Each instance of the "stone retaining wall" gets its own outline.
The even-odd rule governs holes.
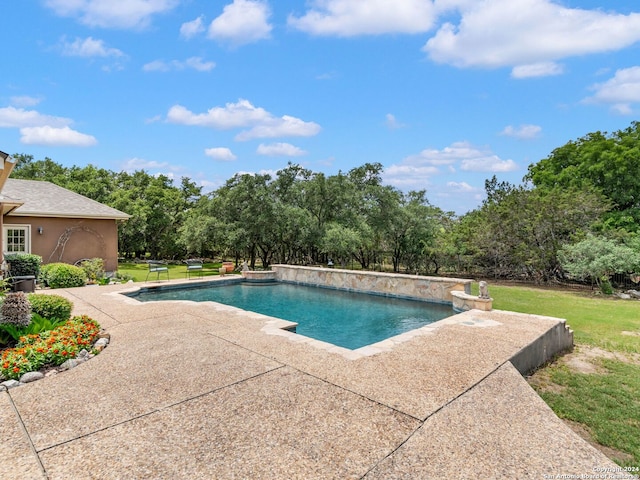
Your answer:
[[[363,271],[284,265],[279,264],[271,266],[279,281],[308,285],[326,287],[374,294],[391,296],[443,303],[453,303],[452,291],[459,291],[469,294],[472,280],[440,277],[433,277]]]

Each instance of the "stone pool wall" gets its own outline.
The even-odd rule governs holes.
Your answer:
[[[285,265],[272,265],[272,269],[276,274],[276,278],[280,281],[307,285],[327,287],[352,291],[392,296],[443,303],[453,303],[452,291],[459,291],[469,294],[472,280],[440,277],[432,277],[412,275],[336,269]]]

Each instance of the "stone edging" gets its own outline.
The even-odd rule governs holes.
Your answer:
[[[61,372],[74,368],[94,357],[96,354],[90,353],[86,349],[82,349],[75,358],[70,358],[57,367],[47,368],[45,372],[41,371],[36,371],[24,373],[19,380],[7,380],[0,383],[0,391],[11,389],[43,378],[56,375]],[[97,350],[98,353],[108,346],[110,342],[110,335],[102,330],[97,336],[95,341],[89,350]]]

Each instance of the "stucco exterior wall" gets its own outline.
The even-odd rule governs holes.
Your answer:
[[[110,219],[83,219],[13,216],[9,215],[4,217],[4,225],[30,225],[30,235],[31,253],[42,256],[43,263],[63,262],[72,264],[81,259],[99,257],[105,261],[105,271],[117,271],[117,257],[118,247],[117,224],[116,220]],[[38,227],[42,227],[42,234],[38,233]]]

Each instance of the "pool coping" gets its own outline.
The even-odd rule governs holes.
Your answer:
[[[339,355],[348,360],[354,361],[392,351],[397,347],[420,337],[431,335],[439,329],[447,326],[458,325],[476,328],[489,328],[501,325],[498,321],[478,316],[469,318],[469,314],[487,312],[486,310],[476,310],[456,311],[452,302],[452,315],[443,319],[356,349],[350,349],[300,334],[293,331],[299,323],[212,301],[201,302],[189,300],[165,300],[140,302],[131,295],[145,290],[191,288],[204,288],[212,283],[233,284],[246,282],[251,283],[276,282],[360,293],[386,297],[422,301],[426,303],[446,304],[450,302],[434,300],[420,300],[416,298],[356,290],[341,289],[333,286],[313,285],[298,282],[275,280],[251,280],[234,274],[233,278],[216,277],[194,281],[186,280],[177,280],[172,283],[150,282],[111,294],[132,305],[151,303],[166,302],[196,305],[212,305],[219,309],[236,312],[250,318],[257,319],[265,323],[260,330],[266,334],[285,338],[290,342],[304,344],[320,350]],[[551,321],[549,329],[537,339],[525,346],[511,357],[510,361],[523,376],[543,365],[562,352],[573,348],[573,332],[567,324],[565,319],[528,314],[528,318],[537,318]]]
[[[138,286],[113,294],[121,297],[125,297],[124,301],[132,305],[137,304],[160,302],[166,302],[190,304],[210,304],[219,306],[265,322],[261,330],[268,335],[280,336],[296,343],[303,343],[315,348],[340,355],[349,360],[355,360],[392,350],[395,346],[411,340],[417,337],[430,334],[441,325],[451,324],[451,322],[446,322],[450,317],[385,339],[353,350],[300,334],[292,331],[299,323],[243,309],[233,306],[212,301],[173,300],[162,300],[141,302],[131,295],[147,290],[157,290],[161,289],[172,290],[182,288],[186,286],[190,288],[204,288],[212,283],[233,284],[246,282],[251,283],[256,281],[246,280],[241,277],[236,279],[221,278],[194,282],[183,282],[171,284],[160,283]],[[407,297],[378,294],[374,292],[343,290],[356,293],[370,294],[384,297],[417,300]],[[281,282],[277,280],[269,280],[268,283],[276,282],[288,284],[310,286],[297,282]],[[313,286],[333,290],[342,290],[335,287]],[[452,317],[458,315],[452,308]],[[427,303],[436,303],[441,304],[445,302],[433,302],[423,301]]]

